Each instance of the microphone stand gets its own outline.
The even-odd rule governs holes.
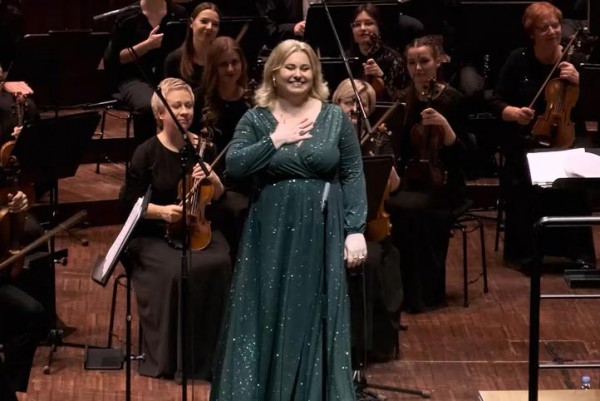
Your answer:
[[[356,354],[358,359],[357,363],[358,369],[353,370],[353,379],[356,394],[361,397],[360,400],[379,400],[381,397],[371,392],[367,391],[367,388],[379,389],[383,390],[415,395],[418,395],[424,398],[430,398],[430,391],[411,389],[373,384],[369,384],[363,371],[366,364],[367,341],[365,332],[363,335],[363,350],[357,350]],[[359,117],[358,125],[366,128],[367,136],[373,131],[357,88],[354,79],[348,60],[338,34],[326,0],[322,0],[322,4],[333,34],[353,89],[359,109]],[[365,329],[367,324],[366,315],[366,297],[364,268],[362,271],[363,321],[363,329]]]
[[[180,123],[166,100],[159,87],[154,88],[150,80],[139,63],[139,58],[133,47],[129,47],[128,50],[132,56],[135,64],[141,74],[144,81],[150,85],[172,119],[181,134],[185,144],[180,150],[181,170],[181,192],[183,196],[182,202],[183,236],[181,252],[181,283],[179,295],[180,299],[181,355],[182,372],[181,389],[181,401],[187,401],[188,361],[187,349],[189,340],[187,312],[188,308],[188,277],[189,272],[188,267],[189,235],[187,217],[187,201],[186,197],[187,193],[186,183],[187,169],[189,157],[192,156],[199,165],[207,178],[210,174],[204,163],[201,155],[192,151],[193,147],[187,132]]]

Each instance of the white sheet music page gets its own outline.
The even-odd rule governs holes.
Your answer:
[[[559,178],[566,178],[570,176],[567,173],[566,167],[568,159],[580,157],[585,153],[585,148],[576,148],[567,150],[529,153],[528,152],[527,156],[532,184],[544,187],[550,187],[555,180]]]
[[[128,237],[139,218],[143,210],[143,202],[144,198],[140,197],[134,205],[126,221],[118,235],[108,251],[103,261],[103,264],[101,268],[102,276],[105,276],[113,263],[123,245],[123,243]]]

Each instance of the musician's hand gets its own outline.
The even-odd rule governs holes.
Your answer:
[[[303,140],[312,138],[310,132],[314,125],[314,121],[306,118],[298,124],[289,123],[284,120],[279,122],[275,131],[271,135],[271,139],[276,149],[277,149],[286,144],[298,143],[299,146]]]
[[[15,126],[11,135],[15,140],[18,139],[19,136],[22,130],[23,126]]]
[[[176,205],[166,205],[161,207],[160,214],[163,220],[169,223],[174,223],[178,221],[182,218],[182,206]]]
[[[380,67],[378,65],[373,58],[369,58],[364,64],[363,62],[364,73],[365,75],[372,76],[378,78],[383,78],[384,74]]]
[[[163,37],[164,33],[158,33],[159,28],[160,30],[160,25],[157,25],[157,26],[153,28],[148,37],[145,41],[149,49],[156,49],[161,47]]]
[[[6,81],[2,87],[4,91],[13,95],[19,93],[24,96],[30,95],[34,93],[27,83],[23,81]]]
[[[514,121],[521,125],[527,125],[531,122],[535,115],[535,111],[527,107],[516,107],[508,106],[508,116],[507,121]],[[503,111],[503,118],[505,114]]]
[[[346,263],[349,268],[355,268],[359,266],[366,261],[367,253],[367,249],[365,237],[362,233],[354,233],[347,235],[345,240],[344,251],[344,259]]]
[[[425,125],[433,125],[444,126],[448,124],[448,122],[445,117],[436,110],[432,108],[426,108],[421,112],[422,124]]]
[[[17,213],[24,212],[28,207],[28,200],[26,195],[23,192],[19,191],[14,195],[12,194],[8,194],[8,208],[9,212],[13,213]]]
[[[301,21],[296,24],[295,25],[293,29],[294,33],[294,35],[300,37],[304,36],[305,28],[306,21],[302,20],[304,21]]]
[[[558,66],[560,73],[559,77],[566,80],[575,85],[579,85],[579,73],[575,67],[569,62],[563,61]]]
[[[224,187],[221,181],[219,176],[211,168],[208,164],[204,163],[205,168],[210,172],[207,178],[213,185],[214,188],[213,197],[215,200],[220,198],[224,191]],[[195,164],[192,174],[193,177],[199,179],[204,179],[206,176],[203,171],[199,164]]]

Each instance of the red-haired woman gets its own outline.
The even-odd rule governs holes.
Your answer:
[[[549,214],[580,214],[583,204],[572,197],[567,202],[557,199],[551,202],[548,198],[540,204],[538,197],[542,195],[531,188],[526,159],[526,154],[530,147],[529,135],[537,117],[543,114],[546,108],[545,95],[540,96],[532,107],[528,107],[554,66],[559,60],[562,54],[561,35],[562,12],[549,2],[535,2],[526,8],[522,19],[523,27],[531,42],[530,46],[516,49],[510,54],[501,71],[491,105],[493,113],[499,118],[508,123],[502,141],[504,146],[505,162],[501,184],[501,188],[505,204],[505,230],[504,259],[511,261],[527,261],[533,254],[533,224],[537,216]],[[579,238],[566,248],[563,241],[557,240],[556,246],[548,247],[549,254],[587,259],[594,255],[591,237],[585,233],[585,229],[573,230],[574,237]],[[561,79],[570,84],[579,86],[579,73],[576,68],[577,62],[560,61],[552,77]],[[561,197],[557,191],[553,196]],[[543,202],[544,210],[540,209]]]

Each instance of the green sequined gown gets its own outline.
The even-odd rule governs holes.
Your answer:
[[[250,109],[240,120],[226,160],[228,175],[243,179],[258,178],[260,189],[254,199],[246,222],[238,256],[215,377],[211,391],[211,401],[317,401],[321,400],[322,366],[322,284],[324,259],[327,265],[326,274],[328,374],[328,400],[355,401],[350,360],[349,301],[347,295],[343,251],[345,235],[364,231],[366,215],[366,195],[359,144],[352,126],[339,107],[324,103],[311,132],[313,137],[299,145],[285,145],[276,151],[269,136],[275,129],[277,122],[269,110],[262,108]],[[320,206],[326,181],[332,181],[329,197],[326,229]]]

